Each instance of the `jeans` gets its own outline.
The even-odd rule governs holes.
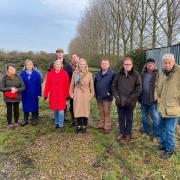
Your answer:
[[[144,133],[148,134],[148,115],[150,111],[151,114],[152,122],[152,126],[153,134],[152,132],[153,137],[157,137],[159,134],[159,121],[160,117],[158,112],[157,109],[157,104],[155,103],[150,104],[152,105],[141,104],[142,118],[143,127]]]
[[[55,123],[57,125],[59,125],[59,127],[63,127],[64,125],[64,110],[56,111],[58,110],[54,111]]]
[[[167,150],[173,150],[175,148],[176,144],[176,136],[175,136],[177,121],[178,123],[178,118],[162,118],[161,116],[160,121],[159,127],[160,131],[160,146],[165,148]]]
[[[131,135],[132,131],[133,117],[133,112],[134,108],[130,107],[124,107],[118,106],[117,109],[118,110],[119,122],[120,134],[125,135]]]
[[[73,104],[73,100],[74,99],[70,98],[70,106],[69,110],[71,115],[71,119],[74,120],[75,119],[74,115]]]

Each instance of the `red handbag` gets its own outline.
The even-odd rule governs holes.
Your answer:
[[[6,97],[12,99],[18,98],[17,97],[17,92],[13,93],[10,91],[6,91],[5,94]]]

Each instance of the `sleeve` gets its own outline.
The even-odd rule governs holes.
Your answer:
[[[112,88],[110,89],[112,89],[112,93],[115,98],[118,98],[119,97],[118,88],[118,75],[117,73],[114,79],[112,84]]]
[[[73,72],[71,67],[66,61],[66,65],[64,69],[65,69],[68,74],[70,80],[72,78],[72,74]]]
[[[46,81],[45,85],[44,94],[45,99],[46,97],[47,99],[49,94],[51,82],[50,81],[50,75],[48,72]]]
[[[69,93],[71,98],[73,98],[74,94],[75,84],[75,75],[76,77],[75,73],[73,73],[70,85],[70,89]]]
[[[114,72],[113,75],[112,80],[114,80],[116,75],[116,72]]]
[[[6,87],[5,83],[6,85],[5,80],[5,76],[3,76],[3,78],[1,80],[0,85],[0,89],[2,92],[11,91],[11,87]]]
[[[69,96],[70,83],[70,79],[68,73],[65,73],[65,90],[66,98],[70,97]]]
[[[41,81],[41,77],[39,73],[38,75],[37,83],[38,89],[38,96],[41,96],[42,94],[42,90]]]
[[[154,95],[154,99],[155,101],[159,99],[160,97],[158,95],[158,85],[159,73],[158,73],[156,77],[155,86]]]
[[[130,96],[130,99],[136,99],[140,96],[142,89],[142,84],[141,75],[138,73],[135,84],[135,89],[134,93]]]
[[[18,92],[22,92],[26,89],[25,88],[24,82],[21,76],[19,76],[20,83],[20,87],[18,88],[17,89]]]

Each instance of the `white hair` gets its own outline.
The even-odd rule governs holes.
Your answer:
[[[164,54],[162,58],[163,61],[168,59],[169,60],[175,60],[175,58],[173,54],[169,53],[170,54]]]

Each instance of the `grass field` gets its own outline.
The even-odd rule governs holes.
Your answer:
[[[177,147],[176,154],[168,160],[162,160],[159,158],[160,154],[152,143],[152,139],[150,137],[144,136],[140,133],[141,126],[140,109],[136,108],[133,129],[135,139],[127,144],[127,142],[117,143],[115,139],[118,133],[116,106],[114,104],[112,109],[113,125],[113,130],[109,135],[105,135],[100,131],[95,128],[99,118],[95,99],[92,100],[91,115],[89,121],[89,125],[87,134],[75,134],[75,129],[70,125],[70,121],[65,123],[65,133],[54,129],[53,122],[51,119],[51,113],[48,107],[48,104],[41,99],[40,102],[40,117],[38,125],[34,127],[30,125],[24,127],[20,127],[14,130],[7,130],[5,107],[1,97],[0,110],[1,114],[0,119],[0,180],[11,180],[15,179],[20,180],[37,180],[41,179],[48,180],[65,179],[69,180],[79,179],[84,180],[91,179],[116,180],[141,179],[158,180],[162,179],[173,180],[180,179],[180,143],[178,138],[177,143]]]

